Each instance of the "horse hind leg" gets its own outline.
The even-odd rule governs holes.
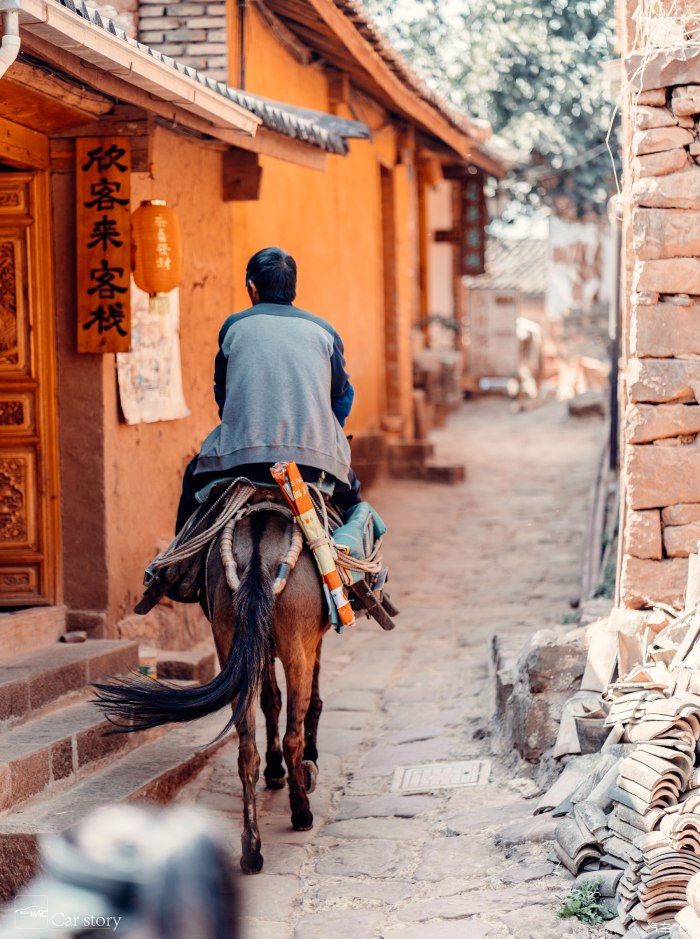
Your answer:
[[[283,744],[285,760],[287,765],[292,827],[297,830],[308,830],[314,825],[308,797],[307,770],[304,764],[304,723],[311,699],[314,660],[314,655],[308,656],[303,649],[299,649],[296,655],[284,662],[287,686],[287,721]]]
[[[244,817],[243,821],[241,866],[244,872],[252,874],[257,873],[263,868],[263,858],[261,852],[261,841],[257,822],[256,787],[259,776],[260,757],[257,748],[255,734],[255,707],[253,704],[236,724],[239,740],[238,767],[243,790],[243,803]]]
[[[307,793],[314,792],[318,770],[317,732],[323,705],[319,688],[321,647],[320,641],[316,652],[310,701],[304,722],[305,730],[305,739],[303,757],[303,763],[306,779],[306,785]]]
[[[265,717],[267,738],[266,763],[264,774],[267,789],[280,789],[284,787],[285,781],[285,774],[282,750],[279,733],[279,719],[282,703],[282,698],[275,672],[275,656],[273,652],[268,661],[264,671],[261,692],[261,706]]]

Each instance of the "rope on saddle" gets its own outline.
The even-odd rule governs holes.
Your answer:
[[[192,524],[187,524],[166,549],[151,562],[150,569],[154,572],[193,557],[207,547],[211,548],[217,535],[221,533],[221,558],[228,586],[233,591],[238,591],[240,584],[233,542],[235,527],[245,517],[261,511],[274,512],[288,520],[288,546],[278,563],[273,589],[275,596],[282,593],[303,549],[304,537],[289,508],[280,502],[270,500],[250,501],[257,489],[244,478],[233,480],[200,518]],[[353,573],[376,574],[382,570],[381,537],[371,546],[369,536],[365,539],[366,557],[361,559],[353,557],[335,545],[331,533],[343,523],[342,515],[333,505],[329,504],[318,487],[308,482],[309,489],[323,525],[325,536],[333,551],[341,579],[347,586],[353,583]],[[207,525],[213,515],[216,519]]]
[[[314,503],[320,515],[325,535],[332,548],[336,565],[341,579],[347,587],[354,582],[353,572],[359,572],[367,575],[378,574],[384,567],[381,555],[382,537],[378,538],[372,545],[369,533],[365,538],[365,558],[357,558],[352,556],[345,550],[339,548],[333,541],[331,533],[343,523],[343,518],[337,509],[333,505],[329,506],[317,486],[307,482]],[[314,544],[308,545],[313,550]]]

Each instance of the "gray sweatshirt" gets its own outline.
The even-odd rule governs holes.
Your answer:
[[[245,464],[291,461],[321,469],[346,483],[350,466],[350,449],[342,427],[351,409],[354,392],[345,368],[342,340],[328,322],[291,305],[274,303],[261,303],[226,319],[219,334],[219,351],[216,358],[214,390],[221,422],[204,440],[197,465],[197,473],[232,469]]]

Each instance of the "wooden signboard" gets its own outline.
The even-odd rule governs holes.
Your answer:
[[[131,343],[130,287],[131,263],[130,190],[131,158],[129,137],[76,138],[77,348],[80,353],[105,353],[129,351]]]
[[[461,216],[460,274],[474,277],[485,272],[486,227],[488,220],[483,174],[478,170],[464,176],[461,181]]]

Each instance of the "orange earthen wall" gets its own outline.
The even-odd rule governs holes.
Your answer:
[[[186,463],[218,419],[212,391],[214,361],[220,324],[233,307],[233,280],[232,276],[233,228],[230,207],[220,201],[221,154],[157,126],[153,144],[155,182],[144,173],[132,176],[132,203],[135,208],[142,199],[163,198],[175,208],[180,222],[184,246],[183,281],[180,289],[182,370],[185,395],[191,416],[180,420],[128,426],[119,415],[114,356],[104,356],[105,382],[105,455],[110,621],[127,614],[140,592],[143,568],[152,557],[159,542],[172,536],[182,472]]]
[[[212,392],[213,363],[219,326],[230,311],[249,305],[243,279],[248,256],[267,244],[279,244],[295,256],[299,269],[298,305],[329,319],[344,338],[349,369],[356,391],[356,403],[347,430],[358,436],[380,430],[385,398],[384,331],[380,162],[393,167],[397,159],[397,135],[392,125],[385,125],[373,141],[352,141],[349,157],[330,156],[325,172],[264,157],[260,200],[255,202],[225,203],[221,201],[221,155],[158,126],[154,140],[154,183],[144,173],[133,176],[133,205],[146,198],[164,198],[176,209],[183,232],[184,264],[181,292],[181,351],[185,395],[191,414],[184,420],[128,427],[120,418],[113,356],[105,356],[105,433],[109,592],[108,624],[128,614],[140,589],[143,569],[160,543],[171,536],[183,468],[217,419]],[[413,166],[403,165],[395,168],[398,294],[402,412],[410,429],[411,389],[410,333],[418,302],[417,205]],[[327,77],[320,67],[299,65],[262,27],[256,15],[251,17],[248,89],[309,107],[330,111]],[[381,111],[362,99],[357,116],[378,128],[386,121]]]

